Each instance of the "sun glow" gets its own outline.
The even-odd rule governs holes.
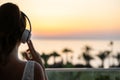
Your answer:
[[[91,33],[96,34],[94,33],[100,32],[100,33],[104,32],[108,33],[113,31],[113,33],[119,30],[120,30],[120,4],[119,6],[120,1],[118,0],[34,0],[36,1],[30,0],[26,0],[22,1],[16,0],[8,0],[4,1],[0,1],[0,3],[11,2],[13,2],[19,5],[20,9],[27,14],[31,21],[33,28],[33,30],[32,30],[35,35],[44,36],[60,36],[78,34],[87,34]]]

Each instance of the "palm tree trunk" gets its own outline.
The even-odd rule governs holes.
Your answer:
[[[68,62],[68,53],[66,53],[66,65]]]
[[[102,60],[102,64],[101,67],[104,68],[104,60]]]
[[[54,58],[54,66],[56,64],[55,57]]]

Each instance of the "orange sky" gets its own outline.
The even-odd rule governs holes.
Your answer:
[[[19,5],[20,9],[27,14],[31,21],[32,25],[32,31],[33,35],[49,37],[52,36],[60,36],[69,35],[73,36],[77,34],[77,36],[80,36],[84,34],[92,34],[103,33],[107,33],[109,36],[109,33],[115,34],[115,36],[120,29],[120,1],[118,0],[2,0],[0,3],[11,2],[13,2]]]

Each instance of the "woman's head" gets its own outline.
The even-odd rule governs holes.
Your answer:
[[[26,24],[25,18],[21,13],[20,9],[19,8],[16,4],[11,3],[7,3],[0,6],[0,27],[1,25],[0,30],[0,34],[1,32],[7,34],[12,34],[17,33],[16,36],[20,36],[21,33],[25,30]]]
[[[18,41],[19,42],[20,42],[23,31],[25,30],[26,24],[25,16],[23,16],[19,8],[16,4],[10,3],[6,3],[0,6],[0,61],[2,56],[3,56],[5,57],[9,55],[10,53],[14,48]]]

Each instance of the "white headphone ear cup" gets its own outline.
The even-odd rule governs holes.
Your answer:
[[[23,43],[27,42],[30,38],[31,35],[29,30],[25,29],[23,33],[21,39],[22,44]]]

